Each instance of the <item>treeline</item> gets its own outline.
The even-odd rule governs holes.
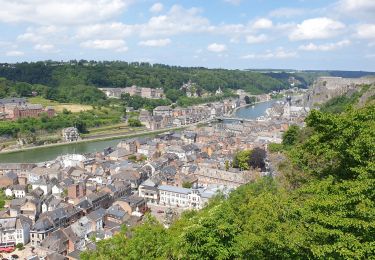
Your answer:
[[[219,88],[242,89],[246,90],[255,94],[265,93],[274,90],[290,88],[286,78],[279,79],[273,76],[255,72],[235,70],[215,69],[209,69],[197,67],[186,67],[170,66],[159,64],[116,62],[104,62],[72,61],[69,63],[43,62],[8,64],[3,64],[0,67],[0,76],[13,81],[17,81],[26,82],[32,84],[41,84],[51,87],[70,87],[80,85],[103,87],[124,87],[135,85],[143,87],[162,88],[166,91],[170,89],[179,89],[184,82],[191,80],[196,83],[203,89],[207,91],[212,92]]]
[[[47,99],[52,100],[63,103],[79,103],[84,104],[103,105],[107,104],[106,97],[104,93],[95,87],[81,84],[73,85],[63,85],[59,87],[52,87],[40,84],[31,84],[26,82],[12,81],[5,78],[0,78],[0,98],[13,97],[29,97],[35,94],[42,97]]]
[[[167,99],[153,99],[143,98],[139,96],[130,96],[130,94],[126,93],[127,94],[122,94],[121,99],[122,102],[125,107],[131,107],[137,110],[141,108],[147,109],[148,110],[152,112],[155,107],[160,106],[167,106],[171,105],[171,101]]]
[[[65,110],[50,119],[47,114],[43,114],[38,118],[25,118],[14,121],[0,121],[0,136],[22,137],[24,135],[34,134],[39,131],[52,132],[67,127],[71,127],[75,126],[82,133],[86,133],[88,127],[97,127],[103,125],[112,124],[120,122],[121,113],[113,109],[101,108],[103,109],[97,109],[75,113]]]
[[[96,251],[86,251],[81,255],[81,259],[369,259],[373,258],[375,249],[374,239],[375,235],[375,167],[375,105],[369,105],[363,108],[349,110],[341,114],[331,114],[313,110],[306,120],[306,127],[302,129],[291,127],[291,133],[285,134],[284,141],[279,150],[287,158],[280,166],[274,179],[266,177],[255,182],[242,186],[230,194],[228,199],[218,195],[202,211],[187,211],[167,229],[150,216],[146,216],[143,224],[130,230],[125,229],[119,234],[110,239],[97,242]]]

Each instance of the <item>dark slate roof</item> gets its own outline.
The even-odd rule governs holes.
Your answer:
[[[175,176],[177,172],[176,168],[173,166],[167,166],[161,169],[161,173],[164,174],[171,176]]]
[[[77,207],[78,207],[82,209],[88,209],[92,207],[93,206],[91,202],[86,198],[84,198],[84,199],[80,201],[77,205]]]
[[[48,230],[54,227],[54,223],[46,216],[38,219],[32,227],[31,230],[36,231],[43,231]]]
[[[96,210],[91,212],[87,215],[87,219],[88,218],[95,221],[104,217],[105,213],[106,213],[105,209],[101,208],[100,208]]]
[[[107,209],[106,214],[118,219],[123,219],[123,218],[127,213],[118,205],[112,205],[111,207]]]

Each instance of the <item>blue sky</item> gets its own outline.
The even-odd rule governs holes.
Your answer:
[[[68,60],[73,59],[141,61],[186,66],[203,66],[213,68],[251,69],[258,68],[304,69],[370,70],[375,72],[375,0],[338,0],[334,1],[312,0],[189,0],[177,1],[129,0],[0,0],[0,62],[34,61],[41,60]]]

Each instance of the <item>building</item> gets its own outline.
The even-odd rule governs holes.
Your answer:
[[[196,209],[201,209],[208,201],[215,193],[208,193],[203,189],[192,188],[192,189],[178,187],[166,185],[160,185],[159,188],[160,204],[171,206],[182,207]]]
[[[71,142],[79,140],[80,138],[79,132],[77,128],[73,127],[69,127],[62,130],[62,137],[63,141],[67,142]]]
[[[30,235],[30,230],[32,223],[32,221],[26,217],[19,215],[21,216],[6,218],[0,218],[0,243],[14,243],[16,244],[21,243],[25,245],[25,244],[29,243]]]
[[[25,185],[15,185],[8,187],[5,191],[5,195],[9,197],[22,198],[26,196],[27,190],[27,186]]]
[[[163,89],[159,88],[152,88],[140,87],[133,85],[134,86],[123,88],[98,88],[109,98],[117,98],[117,99],[121,98],[122,93],[123,94],[128,94],[131,96],[140,96],[144,98],[152,99],[156,99],[163,98],[164,94]]]
[[[172,116],[172,111],[171,107],[167,106],[160,106],[156,107],[153,111],[153,115],[156,116],[164,116],[162,117],[168,116]]]

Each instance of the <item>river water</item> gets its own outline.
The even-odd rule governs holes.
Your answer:
[[[0,154],[0,163],[30,163],[47,161],[52,160],[61,155],[72,153],[82,154],[100,151],[108,147],[115,146],[125,138],[119,138],[119,139],[96,141],[81,143],[74,143],[61,146],[41,148],[30,150],[22,151],[14,153],[6,154]],[[234,117],[240,118],[251,119],[255,119],[260,116],[264,115],[267,108],[271,107],[275,100],[270,100],[270,101],[259,103],[253,106],[249,106],[243,107],[239,109],[235,112]]]

